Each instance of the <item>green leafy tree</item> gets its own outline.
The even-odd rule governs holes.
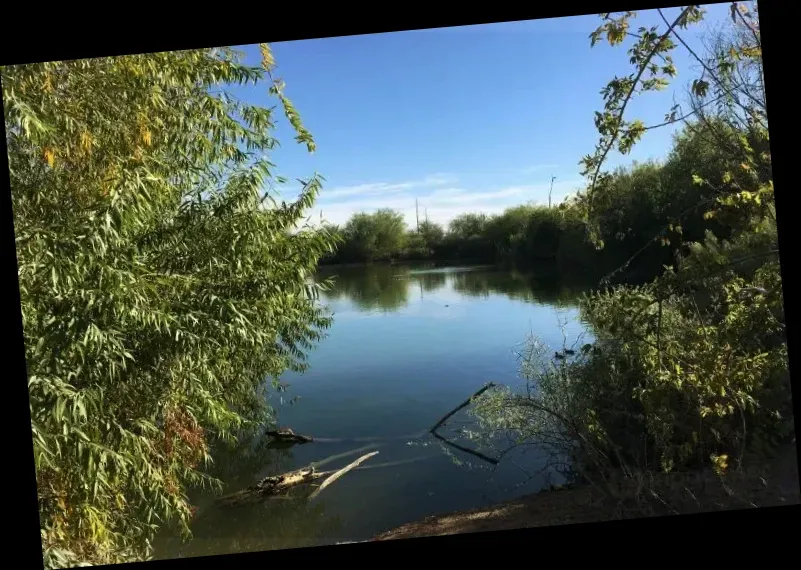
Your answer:
[[[489,219],[487,215],[482,213],[477,214],[473,213],[467,213],[459,216],[451,220],[448,229],[448,234],[453,237],[464,240],[481,237],[484,235]]]
[[[444,230],[442,226],[434,222],[426,220],[420,223],[419,234],[423,237],[424,241],[428,247],[436,247],[441,243],[444,237]]]
[[[524,239],[527,226],[535,210],[532,206],[522,205],[506,209],[502,214],[490,218],[483,231],[499,255],[509,257],[515,255]]]
[[[343,253],[347,258],[362,261],[370,261],[390,258],[404,247],[406,238],[406,227],[403,214],[390,209],[381,209],[372,214],[364,213],[357,213],[353,215],[346,225],[343,231],[345,242]]]
[[[231,49],[195,50],[13,66],[2,68],[3,98],[13,204],[43,549],[47,566],[116,562],[147,557],[151,538],[161,524],[175,524],[187,535],[192,512],[186,492],[194,486],[220,486],[206,471],[212,447],[272,418],[264,394],[284,370],[303,370],[305,354],[331,321],[315,300],[316,288],[309,280],[319,258],[333,246],[328,235],[301,225],[305,212],[315,200],[321,181],[315,176],[306,181],[296,202],[279,204],[265,188],[272,175],[272,164],[264,157],[278,144],[272,135],[276,111],[242,103],[227,91],[229,85],[264,83],[297,133],[297,141],[313,152],[314,143],[274,74],[270,47],[261,45],[262,66],[249,66]]]

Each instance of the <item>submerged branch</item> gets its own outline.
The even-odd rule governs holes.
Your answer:
[[[469,405],[479,396],[489,389],[495,386],[495,382],[490,382],[477,391],[465,401],[444,416],[430,429],[430,433],[435,434],[435,431],[440,427],[452,416],[465,407]]]
[[[477,451],[467,448],[448,440],[436,432],[432,431],[432,435],[447,445],[464,452],[470,454],[494,465],[498,465],[499,460],[489,457]]]

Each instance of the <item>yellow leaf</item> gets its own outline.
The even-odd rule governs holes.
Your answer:
[[[270,71],[274,68],[275,62],[270,48],[267,43],[261,43],[259,47],[260,47],[261,56],[262,60],[262,65],[265,70]]]
[[[49,148],[45,148],[44,151],[44,157],[48,164],[51,168],[54,167],[55,159],[55,154],[54,150]]]
[[[83,131],[81,135],[81,146],[83,150],[87,153],[91,153],[92,141],[92,137],[87,131]]]
[[[145,145],[146,146],[150,146],[152,141],[152,134],[150,130],[146,127],[143,127],[141,134],[142,140]]]

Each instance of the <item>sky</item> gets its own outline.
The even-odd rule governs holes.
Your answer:
[[[547,204],[552,176],[554,204],[583,186],[578,160],[593,151],[598,136],[593,123],[594,112],[602,109],[601,88],[612,78],[632,71],[625,47],[599,43],[592,49],[588,35],[601,23],[598,15],[582,16],[272,43],[278,76],[286,82],[286,92],[318,144],[313,156],[295,141],[286,120],[279,121],[276,134],[282,146],[270,156],[279,174],[291,180],[308,178],[316,172],[326,180],[315,208],[309,212],[312,220],[344,224],[353,213],[387,207],[402,211],[410,227],[415,227],[415,199],[421,216],[444,225],[463,212],[499,213],[509,206],[525,203]],[[697,65],[680,45],[673,55],[679,73],[668,90],[636,97],[628,107],[627,116],[658,125],[698,74]],[[673,128],[650,130],[628,156],[610,155],[610,166],[665,157],[670,148]],[[707,5],[706,21],[681,33],[692,48],[701,47],[700,32],[728,22],[728,4]],[[265,106],[275,106],[264,85],[233,89],[233,93],[247,102]],[[631,27],[664,24],[656,11],[639,12]],[[248,63],[259,63],[259,46],[240,46]],[[297,195],[297,182],[280,191],[284,200]],[[663,10],[669,21],[677,16],[678,7]]]

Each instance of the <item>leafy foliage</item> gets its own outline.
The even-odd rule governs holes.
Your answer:
[[[582,301],[582,314],[597,336],[594,345],[585,345],[575,357],[557,362],[526,356],[521,372],[530,382],[526,394],[497,393],[484,400],[476,411],[489,429],[506,428],[520,433],[520,442],[533,441],[573,457],[572,465],[588,479],[621,469],[625,472],[710,466],[720,474],[754,456],[768,455],[794,434],[773,188],[761,64],[761,46],[757,16],[740,3],[732,3],[733,29],[713,36],[702,58],[685,44],[679,30],[703,17],[699,6],[685,7],[673,22],[663,16],[667,29],[640,29],[630,53],[635,72],[623,79],[614,78],[604,91],[605,109],[596,123],[601,138],[595,153],[583,161],[590,179],[588,191],[563,208],[581,213],[594,243],[606,250],[618,242],[629,257],[623,268],[655,243],[672,248],[673,260],[663,273],[651,271],[655,279],[596,291]],[[639,123],[622,119],[631,95],[658,87],[642,77],[673,74],[653,63],[655,57],[671,65],[666,52],[682,44],[702,66],[702,76],[692,83],[689,99],[692,112],[679,118],[677,107],[666,117],[667,123],[688,120],[665,164],[646,164],[613,173],[600,172],[604,159],[616,141],[619,151],[626,153],[643,131]],[[604,37],[614,46],[626,40],[633,12],[617,16],[602,14],[604,24],[590,36],[593,43]]]
[[[342,249],[342,256],[348,260],[357,261],[370,261],[388,259],[405,245],[406,235],[406,229],[403,215],[390,209],[381,209],[372,214],[362,213],[355,213],[342,230],[344,242]]]
[[[272,165],[265,157],[278,142],[270,135],[276,118],[274,110],[243,104],[225,90],[231,84],[255,84],[266,78],[300,141],[313,151],[313,142],[272,71],[270,49],[263,45],[263,67],[249,67],[230,49],[196,50],[3,67],[4,104],[29,381],[30,404],[44,548],[48,565],[115,562],[143,557],[159,524],[176,523],[186,535],[192,514],[186,495],[187,488],[219,484],[203,470],[212,460],[208,449],[216,441],[233,441],[238,432],[271,419],[263,391],[286,369],[303,369],[305,354],[331,320],[315,300],[316,290],[308,278],[332,243],[329,234],[299,226],[320,189],[319,177],[309,178],[295,203],[279,204],[263,189],[272,177]]]

